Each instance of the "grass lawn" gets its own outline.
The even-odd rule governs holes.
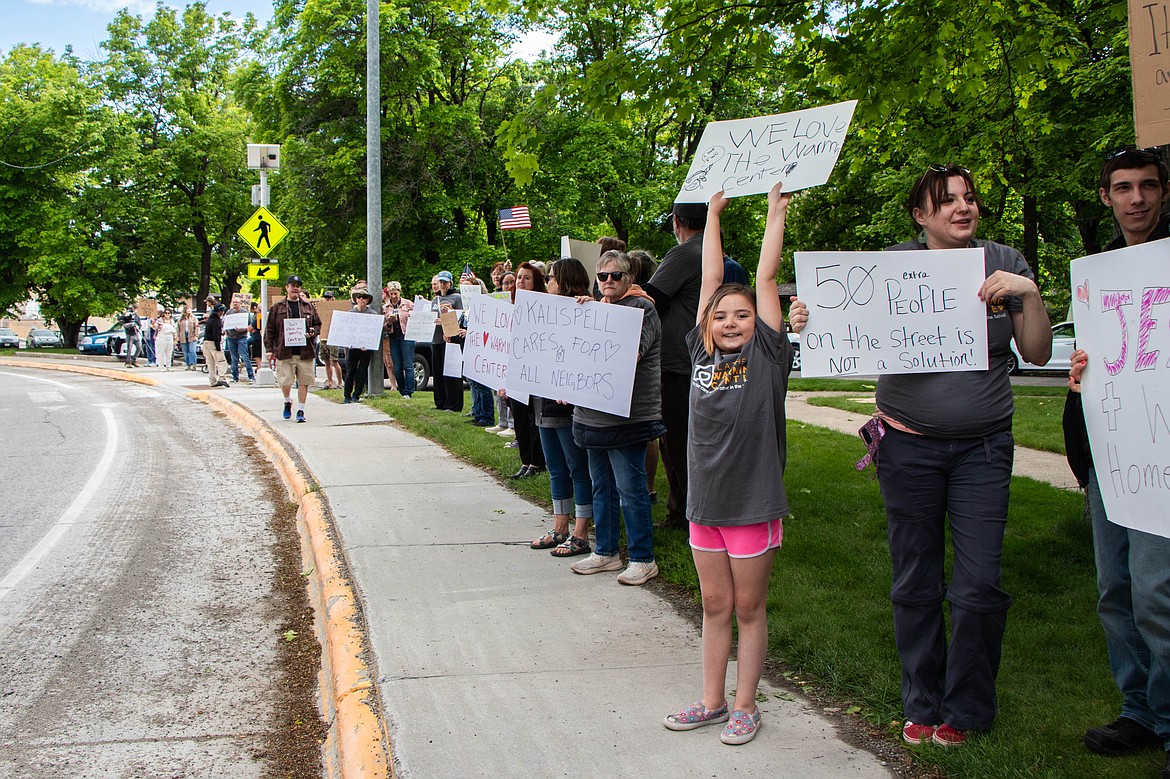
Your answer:
[[[1015,412],[1013,419],[1013,433],[1017,445],[1039,450],[1065,454],[1061,420],[1066,389],[1062,387],[1044,387],[1018,386],[1013,388]],[[869,390],[858,390],[856,395],[812,397],[806,401],[811,405],[831,407],[853,412],[871,413],[873,409],[874,388],[870,386]]]
[[[999,681],[1000,712],[995,729],[955,751],[925,746],[914,752],[916,762],[947,777],[1029,777],[1119,779],[1157,776],[1166,757],[1156,750],[1131,758],[1109,759],[1089,754],[1079,742],[1084,729],[1114,719],[1121,701],[1109,674],[1103,635],[1094,611],[1096,595],[1090,531],[1081,518],[1082,497],[1028,480],[1015,480],[1004,551],[1005,589],[1013,596]],[[854,437],[790,421],[787,484],[792,511],[769,589],[770,653],[793,682],[838,700],[843,710],[862,718],[898,743],[901,722],[900,669],[893,642],[884,515],[876,481],[854,471]],[[519,465],[515,450],[503,448],[503,440],[466,423],[464,416],[434,411],[429,393],[419,393],[409,402],[392,393],[369,402],[397,419],[402,427],[437,442],[457,456],[503,478]],[[690,590],[697,602],[699,586],[683,531],[655,531],[656,556],[663,578]],[[550,506],[547,475],[506,484],[546,507]],[[666,479],[659,470],[656,520],[665,514]],[[324,392],[323,396],[339,400],[340,392]]]

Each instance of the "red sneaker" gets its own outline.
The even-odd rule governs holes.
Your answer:
[[[958,730],[945,723],[936,728],[931,739],[935,745],[943,747],[955,747],[960,746],[967,740],[967,736],[965,732]]]
[[[935,726],[929,725],[917,724],[907,720],[902,730],[902,737],[905,743],[916,746],[931,743],[932,738],[936,730]]]

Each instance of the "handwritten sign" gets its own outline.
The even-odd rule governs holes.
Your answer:
[[[514,310],[506,390],[510,396],[533,395],[554,400],[564,400],[586,407],[622,416],[629,414],[643,312],[637,308],[593,302],[579,304],[572,298],[518,290]]]
[[[445,349],[443,372],[444,376],[450,378],[461,378],[463,374],[463,355],[461,347],[457,344],[448,342],[442,345]]]
[[[434,334],[435,324],[434,314],[430,308],[430,302],[423,300],[421,311],[417,304],[408,320],[403,339],[417,342],[430,343]]]
[[[857,101],[846,102],[784,114],[709,123],[705,128],[676,202],[707,203],[712,195],[722,189],[728,198],[768,192],[777,181],[784,181],[784,191],[795,191],[824,184],[834,168],[846,136]]]
[[[1081,395],[1095,470],[1109,521],[1123,526],[1170,538],[1170,514],[1165,510],[1170,493],[1170,263],[1170,238],[1078,259],[1071,264],[1070,279],[1073,289],[1073,313],[1078,345],[1090,355],[1082,379]]]
[[[157,300],[152,298],[138,298],[136,302],[136,313],[143,318],[156,318],[159,314],[159,305]]]
[[[327,343],[333,343],[330,339],[330,329],[333,315],[338,312],[348,312],[353,304],[347,300],[331,300],[320,298],[310,300],[322,321],[322,327],[320,335],[321,339]]]
[[[290,318],[283,320],[284,340],[285,346],[292,347],[303,346],[307,345],[307,340],[306,321],[302,318]]]
[[[494,390],[504,389],[507,381],[512,331],[512,304],[483,294],[467,300],[468,328],[464,346],[463,375]]]
[[[454,338],[459,337],[460,332],[459,317],[458,313],[453,309],[440,313],[439,320],[444,335],[449,338]]]
[[[988,366],[986,307],[976,294],[985,277],[983,248],[970,249],[875,252],[796,252],[795,257],[798,295],[809,307],[809,320],[801,335],[801,372],[804,377],[987,370]]]
[[[328,343],[333,346],[371,350],[377,349],[380,342],[384,321],[382,315],[340,311],[333,313]]]
[[[248,326],[249,315],[247,311],[235,313],[229,313],[224,316],[223,327],[226,330],[246,330]]]
[[[1129,35],[1134,114],[1136,136],[1138,147],[1151,147],[1170,143],[1170,52],[1170,3],[1166,0],[1129,0]]]

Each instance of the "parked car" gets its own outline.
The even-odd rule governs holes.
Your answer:
[[[104,355],[109,354],[108,340],[113,336],[124,337],[124,331],[120,328],[115,328],[103,332],[86,335],[80,338],[78,345],[78,351],[85,354],[91,354]]]
[[[786,333],[793,350],[790,367],[791,371],[801,371],[801,339],[799,334],[790,331]]]
[[[14,331],[8,328],[0,328],[0,348],[19,348],[20,340]]]
[[[45,348],[60,347],[64,345],[63,339],[60,333],[56,331],[47,329],[32,329],[26,339],[26,348]]]
[[[1065,321],[1052,326],[1052,355],[1048,363],[1043,366],[1034,365],[1023,360],[1018,351],[1014,339],[1011,343],[1011,354],[1008,365],[1009,374],[1017,374],[1024,371],[1050,371],[1067,373],[1071,366],[1071,356],[1076,347],[1075,340],[1074,323],[1070,321]]]

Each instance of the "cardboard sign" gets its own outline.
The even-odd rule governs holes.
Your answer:
[[[383,330],[384,318],[378,313],[361,313],[349,311],[343,312],[332,312],[329,346],[374,350],[378,348]]]
[[[783,191],[790,192],[824,184],[833,170],[845,139],[857,101],[846,102],[783,114],[709,123],[705,128],[676,202],[708,203],[713,194],[722,190],[728,198],[768,192],[777,181],[784,181]]]
[[[283,321],[284,337],[284,345],[290,347],[304,346],[307,345],[307,340],[306,321],[302,318],[288,318]]]
[[[459,318],[457,310],[449,310],[440,314],[439,319],[442,330],[444,335],[449,338],[454,338],[459,337],[461,328],[459,324]]]
[[[644,311],[639,308],[594,302],[578,304],[574,298],[518,290],[514,309],[506,389],[509,396],[533,395],[554,400],[564,400],[586,407],[622,416],[629,414]]]
[[[1135,128],[1138,147],[1152,147],[1170,143],[1170,0],[1129,0],[1129,33]]]
[[[969,249],[874,252],[797,252],[795,256],[798,296],[809,308],[809,320],[801,335],[801,374],[805,377],[986,370],[988,366],[987,307],[976,295],[985,278],[984,249]]]
[[[1166,509],[1170,488],[1170,261],[1170,238],[1078,259],[1071,264],[1072,304],[1078,346],[1088,353],[1088,363],[1082,376],[1081,395],[1095,471],[1109,521],[1119,525],[1170,538],[1170,513]]]
[[[157,300],[150,298],[139,298],[136,303],[136,312],[140,318],[156,318],[159,314],[159,305]]]
[[[573,257],[583,264],[590,279],[592,279],[596,271],[597,264],[601,254],[601,246],[597,243],[575,240],[566,235],[561,237],[561,258]]]

